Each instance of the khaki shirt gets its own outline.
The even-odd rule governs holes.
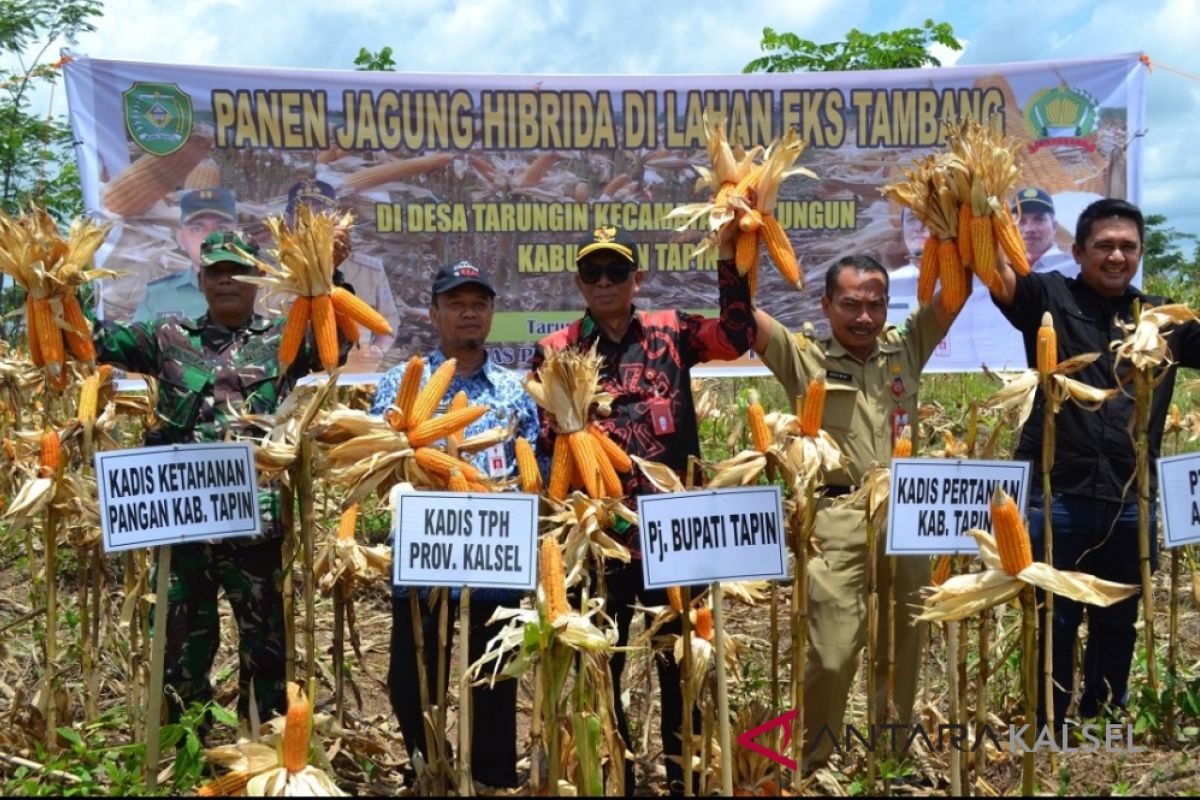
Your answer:
[[[812,376],[825,369],[827,390],[822,425],[847,456],[850,466],[823,475],[826,484],[840,487],[857,485],[872,465],[887,465],[892,457],[893,443],[901,428],[917,421],[920,373],[946,332],[939,324],[931,304],[916,310],[901,327],[888,325],[865,363],[849,353],[834,338],[817,339],[793,333],[777,322],[772,329],[762,360],[780,382],[789,397],[802,397]]]

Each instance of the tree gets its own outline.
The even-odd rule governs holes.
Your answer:
[[[385,46],[376,53],[372,53],[365,47],[361,48],[354,61],[356,70],[363,71],[394,71],[395,63],[392,57],[393,49],[389,46]]]
[[[11,213],[30,201],[43,205],[60,219],[66,219],[84,212],[70,126],[62,116],[43,118],[30,112],[31,94],[38,84],[56,83],[62,62],[47,62],[43,60],[50,47],[59,40],[73,41],[78,34],[95,30],[93,20],[101,15],[102,6],[100,0],[0,0],[0,54],[6,62],[17,64],[17,69],[0,71],[2,86],[0,93],[0,207]]]
[[[753,60],[742,69],[744,73],[761,72],[832,71],[937,67],[942,63],[928,51],[931,44],[940,44],[954,51],[962,49],[949,23],[935,23],[928,18],[922,27],[872,34],[853,29],[846,33],[846,41],[818,44],[787,32],[779,33],[769,27],[764,28],[760,48],[769,54]]]

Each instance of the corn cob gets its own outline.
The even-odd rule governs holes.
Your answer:
[[[630,456],[617,443],[612,440],[597,423],[593,422],[588,425],[587,431],[599,445],[599,448],[618,472],[626,473],[631,471],[633,465]]]
[[[298,683],[290,683],[288,687],[288,703],[282,743],[282,764],[291,774],[300,771],[308,764],[309,756],[310,725],[312,716],[309,702]]]
[[[938,260],[938,249],[936,237],[929,236],[924,245],[920,262],[917,289],[917,297],[920,305],[926,305],[933,299],[939,275]]]
[[[950,576],[951,568],[951,559],[949,555],[942,554],[938,559],[933,570],[931,577],[931,585],[935,586],[939,586],[945,582]]]
[[[598,470],[597,458],[590,445],[591,439],[584,431],[575,431],[567,435],[573,462],[577,467],[584,488],[590,498],[597,499],[603,497]]]
[[[332,303],[328,295],[316,295],[311,298],[311,321],[316,340],[318,352],[323,368],[327,370],[332,370],[337,368],[339,360],[337,332]]]
[[[354,503],[345,510],[340,516],[336,534],[336,538],[340,540],[349,540],[354,538],[359,510],[359,503]]]
[[[731,192],[731,196],[737,196],[745,198],[749,198],[750,194],[758,184],[759,180],[762,176],[765,167],[765,163],[760,163],[755,165],[740,179]]]
[[[382,335],[389,335],[394,332],[387,320],[367,303],[356,295],[341,287],[337,286],[332,289],[330,296],[334,309],[352,319],[374,333]]]
[[[68,326],[63,335],[68,348],[78,360],[86,362],[94,362],[96,357],[95,347],[91,335],[91,327],[75,294],[71,293],[62,294],[63,317]]]
[[[1003,569],[1011,575],[1016,576],[1033,562],[1031,543],[1019,510],[1010,496],[997,486],[991,499],[990,510],[993,529]]]
[[[1056,332],[1051,314],[1047,311],[1043,315],[1037,335],[1036,352],[1037,371],[1044,380],[1057,366],[1057,347]]]
[[[517,437],[515,444],[515,452],[521,489],[523,493],[538,494],[542,489],[542,481],[535,454],[529,441],[523,437]]]
[[[31,362],[36,366],[44,366],[45,360],[41,350],[37,333],[37,327],[36,314],[33,296],[27,293],[25,303],[26,326]]]
[[[435,171],[449,165],[454,159],[453,154],[440,153],[386,162],[351,173],[345,179],[343,184],[349,191],[361,191],[387,183]]]
[[[52,429],[45,429],[41,437],[39,456],[39,477],[50,477],[57,473],[62,465],[62,456],[61,443],[58,433]]]
[[[518,188],[530,188],[541,182],[546,176],[558,158],[557,154],[551,152],[537,156],[526,169],[518,182]]]
[[[465,391],[459,390],[452,399],[447,409],[448,413],[458,411],[466,408],[471,404]],[[446,436],[447,442],[457,447],[462,443],[463,435],[466,426],[463,428],[449,432]]]
[[[801,429],[803,436],[811,438],[817,436],[821,428],[826,394],[825,374],[822,372],[817,376],[811,379],[804,398],[801,417]]]
[[[756,231],[746,233],[742,232],[737,235],[735,251],[735,261],[739,274],[745,275],[757,266],[758,260],[758,239],[760,234]]]
[[[296,297],[289,310],[281,338],[278,357],[282,369],[286,372],[295,360],[309,323],[311,308],[311,298],[302,295]]]
[[[360,334],[358,323],[347,315],[339,312],[335,309],[334,316],[337,329],[341,337],[346,340],[353,346],[359,346]]]
[[[794,286],[802,286],[802,278],[798,262],[792,245],[785,231],[772,214],[768,213],[763,215],[761,234],[769,256],[786,282]]]
[[[912,456],[913,452],[913,443],[911,438],[902,434],[895,442],[893,448],[893,456],[899,458]]]
[[[250,772],[243,770],[238,770],[226,774],[201,786],[197,791],[197,795],[201,797],[220,797],[243,796],[247,785],[252,776]]]
[[[759,230],[763,223],[763,215],[756,209],[750,209],[743,214],[739,220],[738,225],[740,233],[752,233]]]
[[[548,494],[552,499],[560,501],[565,499],[569,490],[573,467],[571,449],[566,440],[566,434],[558,436],[554,445],[548,489]]]
[[[681,588],[678,586],[669,586],[666,590],[668,601],[671,609],[677,613],[682,613],[683,608]]]
[[[459,469],[453,469],[447,481],[447,490],[454,492],[460,492],[465,493],[471,491],[470,485]]]
[[[990,286],[994,281],[996,274],[996,245],[994,240],[992,223],[989,217],[973,218],[969,229],[974,257],[974,271],[984,283]],[[960,238],[962,233],[960,228]]]
[[[447,481],[453,470],[458,469],[468,481],[482,481],[484,476],[472,464],[433,448],[425,447],[418,447],[414,453],[414,458],[418,466],[427,473]]]
[[[480,418],[487,412],[488,408],[482,405],[474,405],[466,408],[448,412],[437,417],[432,418],[409,429],[408,439],[411,447],[421,447],[443,438],[456,431],[460,431]]]
[[[714,637],[714,633],[713,618],[711,609],[707,607],[702,607],[696,610],[693,625],[695,631],[695,635],[707,641],[712,641]]]
[[[35,316],[34,330],[38,338],[38,345],[47,367],[51,367],[52,375],[56,365],[60,371],[65,363],[65,352],[62,331],[56,323],[54,314],[48,299],[35,299],[33,304]]]
[[[624,496],[624,488],[622,482],[608,457],[601,451],[595,440],[583,430],[577,434],[585,441],[594,458],[596,464],[603,496],[611,498],[618,498]]]
[[[424,360],[419,356],[413,356],[408,362],[393,402],[395,413],[389,417],[389,423],[394,430],[402,431],[407,430],[409,418],[419,390],[424,370]]]
[[[456,371],[456,359],[450,358],[443,362],[431,375],[429,379],[417,395],[410,412],[406,415],[407,429],[411,431],[424,422],[432,418],[434,413],[449,387]]]
[[[726,181],[721,183],[714,197],[713,203],[716,205],[725,205],[738,185],[738,183],[733,181]]]
[[[136,216],[148,210],[160,199],[180,184],[197,164],[207,156],[213,147],[212,131],[206,126],[196,126],[187,142],[176,152],[162,156],[144,154],[114,178],[105,191],[103,201],[104,206],[114,213],[124,217]]]
[[[1031,269],[1025,251],[1025,244],[1007,206],[1005,206],[1002,215],[992,215],[992,221],[994,238],[1009,260],[1014,270],[1020,275],[1028,275]]]
[[[958,234],[956,238],[956,242],[961,262],[965,264],[973,263],[972,252],[973,239],[968,233],[971,229],[971,225],[974,217],[970,201],[960,203],[958,222]]]
[[[543,535],[540,547],[540,578],[543,591],[547,619],[552,624],[569,611],[566,596],[564,570],[561,550],[555,537],[551,535]]]
[[[949,312],[956,313],[961,309],[967,298],[968,290],[965,270],[959,258],[957,248],[953,240],[940,240],[938,246],[938,253],[939,277],[941,284],[941,295],[943,306]]]
[[[99,377],[96,373],[86,377],[81,385],[77,413],[77,419],[84,424],[94,423],[97,418],[99,390]]]
[[[761,405],[757,402],[749,404],[747,415],[754,449],[761,453],[765,453],[770,445],[772,437],[765,421],[765,414]]]
[[[183,188],[187,190],[193,190],[220,187],[220,171],[216,161],[211,158],[205,158],[189,171],[183,183]]]

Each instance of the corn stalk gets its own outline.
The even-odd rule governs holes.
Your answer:
[[[1134,373],[1136,476],[1138,515],[1138,543],[1141,572],[1141,586],[1147,672],[1147,684],[1155,697],[1159,696],[1154,626],[1154,607],[1150,547],[1149,486],[1150,479],[1148,434],[1151,399],[1154,381],[1148,371],[1134,368]],[[1135,304],[1135,323],[1140,315],[1140,307]]]
[[[690,797],[694,795],[693,771],[693,724],[692,709],[695,700],[692,696],[692,673],[695,668],[691,643],[692,628],[690,616],[691,602],[691,586],[680,586],[682,609],[680,613],[682,641],[686,644],[682,649],[682,660],[681,667],[682,673],[681,688],[683,709],[682,752],[683,781],[684,779],[683,797]]]
[[[713,582],[710,589],[710,600],[713,612],[716,642],[716,679],[719,731],[721,754],[722,795],[728,797],[733,795],[732,745],[731,741],[725,658],[724,617],[721,587],[719,582]],[[685,717],[691,718],[692,709],[688,705],[684,710]],[[685,649],[685,653],[691,649],[689,639]]]
[[[473,796],[473,786],[471,774],[471,744],[472,710],[470,706],[471,691],[469,646],[470,626],[470,589],[464,585],[461,590],[459,608],[459,641],[460,669],[458,715],[459,749],[459,795],[466,797]]]
[[[959,681],[958,656],[961,622],[953,621],[945,624],[947,647],[947,675],[949,687],[949,717],[952,723],[958,723],[961,686]],[[961,766],[962,756],[960,748],[954,746],[949,753],[951,796],[963,796],[963,787]]]
[[[1053,544],[1051,474],[1056,452],[1056,420],[1050,397],[1051,388],[1049,375],[1042,375],[1043,407],[1043,436],[1041,457],[1042,467],[1044,561],[1054,567]],[[1042,635],[1043,645],[1043,695],[1045,721],[1050,730],[1055,730],[1054,678],[1053,673],[1053,646],[1054,592],[1045,592],[1044,597],[1044,618]],[[1057,774],[1057,755],[1052,751],[1050,755],[1051,772]]]
[[[146,794],[153,794],[157,787],[160,751],[159,730],[164,688],[165,646],[167,635],[167,617],[172,548],[169,544],[158,547],[158,557],[150,679],[146,725]]]
[[[45,657],[45,668],[43,690],[45,702],[45,744],[48,752],[54,753],[57,749],[56,717],[57,707],[55,696],[57,665],[57,617],[58,613],[57,582],[58,557],[57,546],[58,512],[54,509],[53,500],[46,510],[44,524],[44,540],[46,583],[46,625],[44,653]],[[57,474],[54,479],[58,480]]]
[[[805,487],[805,505],[795,512],[792,519],[795,557],[795,572],[793,584],[792,647],[792,706],[797,712],[792,740],[793,758],[797,764],[792,776],[792,788],[797,794],[801,791],[803,774],[803,750],[805,738],[804,695],[804,676],[806,668],[806,646],[808,630],[807,605],[807,549],[815,522],[816,504],[816,489],[814,480],[809,480]]]
[[[1019,596],[1022,609],[1022,673],[1025,704],[1025,745],[1022,757],[1022,795],[1028,797],[1033,796],[1035,776],[1034,732],[1038,700],[1038,689],[1036,595],[1032,585],[1026,585]]]
[[[314,497],[312,477],[312,439],[302,433],[298,447],[297,496],[299,511],[300,534],[303,554],[303,565],[305,620],[304,634],[305,642],[305,685],[308,696],[315,702],[316,692],[315,596],[314,574],[315,542]]]
[[[291,486],[295,484],[296,468],[293,468],[294,479],[291,485],[284,484],[281,488],[281,518],[284,534],[281,545],[281,559],[283,566],[283,581],[281,589],[284,617],[285,659],[285,681],[290,684],[296,680],[296,641],[295,608],[294,565],[296,554],[295,495]]]
[[[868,729],[873,732],[878,729],[879,719],[876,679],[878,621],[878,588],[877,573],[878,549],[876,540],[875,517],[868,506],[866,517],[867,559],[866,567],[867,619],[866,663],[867,707]],[[877,763],[874,746],[867,749],[867,773],[865,795],[874,796],[877,774]]]
[[[1168,702],[1166,717],[1166,733],[1168,740],[1175,741],[1175,698],[1177,683],[1178,640],[1179,628],[1178,599],[1178,585],[1180,572],[1181,548],[1177,547],[1171,551],[1169,616],[1168,629],[1167,676],[1168,690],[1167,694]]]

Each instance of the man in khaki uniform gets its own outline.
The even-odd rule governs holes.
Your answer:
[[[822,425],[847,456],[848,467],[822,475],[825,487],[818,502],[814,536],[817,554],[808,561],[807,590],[809,635],[804,708],[806,769],[826,763],[836,741],[844,742],[844,712],[853,687],[860,650],[865,646],[866,594],[866,549],[864,507],[834,501],[854,490],[872,465],[888,465],[900,430],[917,420],[920,372],[955,319],[943,309],[940,293],[899,327],[887,325],[889,281],[887,271],[870,256],[849,256],[832,265],[827,274],[822,306],[833,335],[823,339],[792,333],[765,312],[756,308],[756,350],[792,399],[803,395],[811,378],[824,369],[827,391]],[[895,595],[897,611],[894,696],[901,724],[909,723],[926,625],[915,620],[919,612],[918,590],[929,581],[929,563],[926,557],[898,557],[896,561]],[[877,700],[882,709],[887,685],[886,662],[879,662],[876,671]],[[888,609],[883,604],[879,628],[881,653],[888,628]],[[885,559],[881,559],[877,585],[886,586]]]

